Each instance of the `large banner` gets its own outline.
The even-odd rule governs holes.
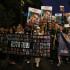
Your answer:
[[[42,35],[38,36],[34,36],[33,41],[33,56],[48,56],[49,58],[50,54],[50,43],[51,45],[50,39],[51,41],[50,35]]]
[[[4,50],[2,51],[5,51],[10,54],[15,54],[24,55],[37,56],[49,56],[50,54],[50,38],[51,40],[50,35],[32,35],[32,37],[28,36],[30,35],[20,34],[6,34],[6,36],[2,36],[4,35],[3,33],[0,37],[0,42],[0,48],[3,48]],[[3,47],[1,47],[1,46],[5,46]],[[5,48],[6,48],[7,49],[5,49]]]
[[[30,46],[30,38],[28,34],[27,35],[25,34],[7,34],[7,38],[8,44],[7,51],[9,54],[13,54],[26,55],[31,55]]]

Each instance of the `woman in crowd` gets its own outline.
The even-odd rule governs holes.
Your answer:
[[[60,66],[62,58],[62,56],[68,56],[69,54],[67,45],[64,39],[64,35],[65,35],[63,32],[63,26],[61,25],[59,26],[60,30],[60,31],[57,38],[58,38],[58,51],[57,49],[58,53],[58,62],[57,66]]]

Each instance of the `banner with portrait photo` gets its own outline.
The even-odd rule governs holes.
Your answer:
[[[29,7],[28,10],[28,15],[27,20],[27,24],[33,26],[31,25],[38,24],[39,24],[41,15],[41,10],[34,8]]]
[[[45,22],[43,23],[50,22],[51,22],[52,14],[52,6],[41,6],[41,20],[42,18]],[[46,20],[48,21],[45,21]]]

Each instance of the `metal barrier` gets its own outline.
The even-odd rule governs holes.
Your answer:
[[[0,34],[0,48],[2,51],[3,52],[8,54],[12,54],[23,55],[28,56],[26,55],[33,56],[50,56],[50,35],[36,35],[22,34]]]

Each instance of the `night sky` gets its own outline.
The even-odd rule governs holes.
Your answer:
[[[70,0],[41,0],[44,6],[45,5],[49,5],[53,6],[53,14],[55,12],[59,12],[59,7],[60,5],[64,5],[65,7],[65,12],[70,12]]]

